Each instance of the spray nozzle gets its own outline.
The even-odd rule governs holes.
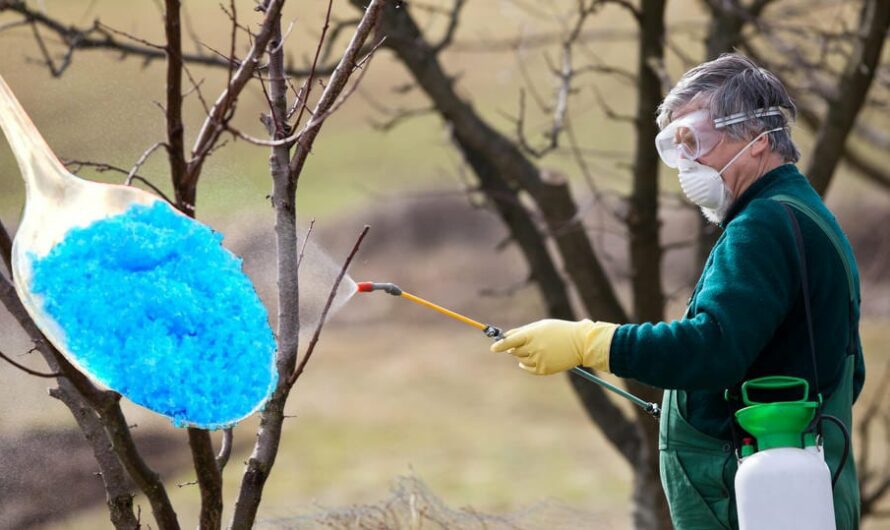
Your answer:
[[[402,296],[402,291],[399,287],[392,283],[366,282],[360,282],[356,284],[358,292],[371,292],[381,290],[389,294],[396,296]]]

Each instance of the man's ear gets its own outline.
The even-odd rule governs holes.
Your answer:
[[[756,140],[752,145],[750,149],[752,157],[758,157],[762,155],[766,151],[769,149],[769,134],[765,134]]]

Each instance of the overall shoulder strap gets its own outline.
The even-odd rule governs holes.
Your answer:
[[[858,327],[855,321],[855,309],[858,303],[856,295],[855,282],[852,272],[852,266],[849,259],[837,234],[832,228],[825,218],[797,197],[780,193],[770,198],[781,203],[786,207],[790,206],[802,213],[815,223],[825,235],[835,249],[844,267],[848,288],[849,340],[847,349],[850,355],[856,354],[858,347]]]
[[[782,205],[786,212],[789,218],[795,240],[800,266],[801,284],[810,349],[812,365],[814,387],[817,395],[820,395],[819,382],[812,318],[812,314],[808,283],[807,264],[805,248],[803,238],[799,224],[789,205],[783,202]]]
[[[839,256],[841,260],[845,270],[848,286],[848,291],[850,302],[855,304],[856,298],[855,284],[852,272],[852,267],[840,241],[836,233],[822,216],[798,198],[790,195],[781,194],[771,197],[772,200],[791,206],[805,215],[816,224],[829,240]]]

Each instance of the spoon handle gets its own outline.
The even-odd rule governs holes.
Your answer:
[[[29,196],[33,193],[40,195],[57,195],[64,187],[65,181],[70,175],[49,147],[2,77],[0,75],[0,128],[4,132],[20,168],[26,187],[26,192]]]

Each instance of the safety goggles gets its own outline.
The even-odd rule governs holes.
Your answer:
[[[655,143],[659,156],[666,165],[672,168],[678,168],[678,159],[696,160],[710,152],[719,142],[723,133],[720,129],[752,119],[783,114],[780,108],[774,107],[756,109],[752,112],[742,112],[711,120],[709,113],[706,109],[701,109],[682,116],[665,127],[656,137]]]

